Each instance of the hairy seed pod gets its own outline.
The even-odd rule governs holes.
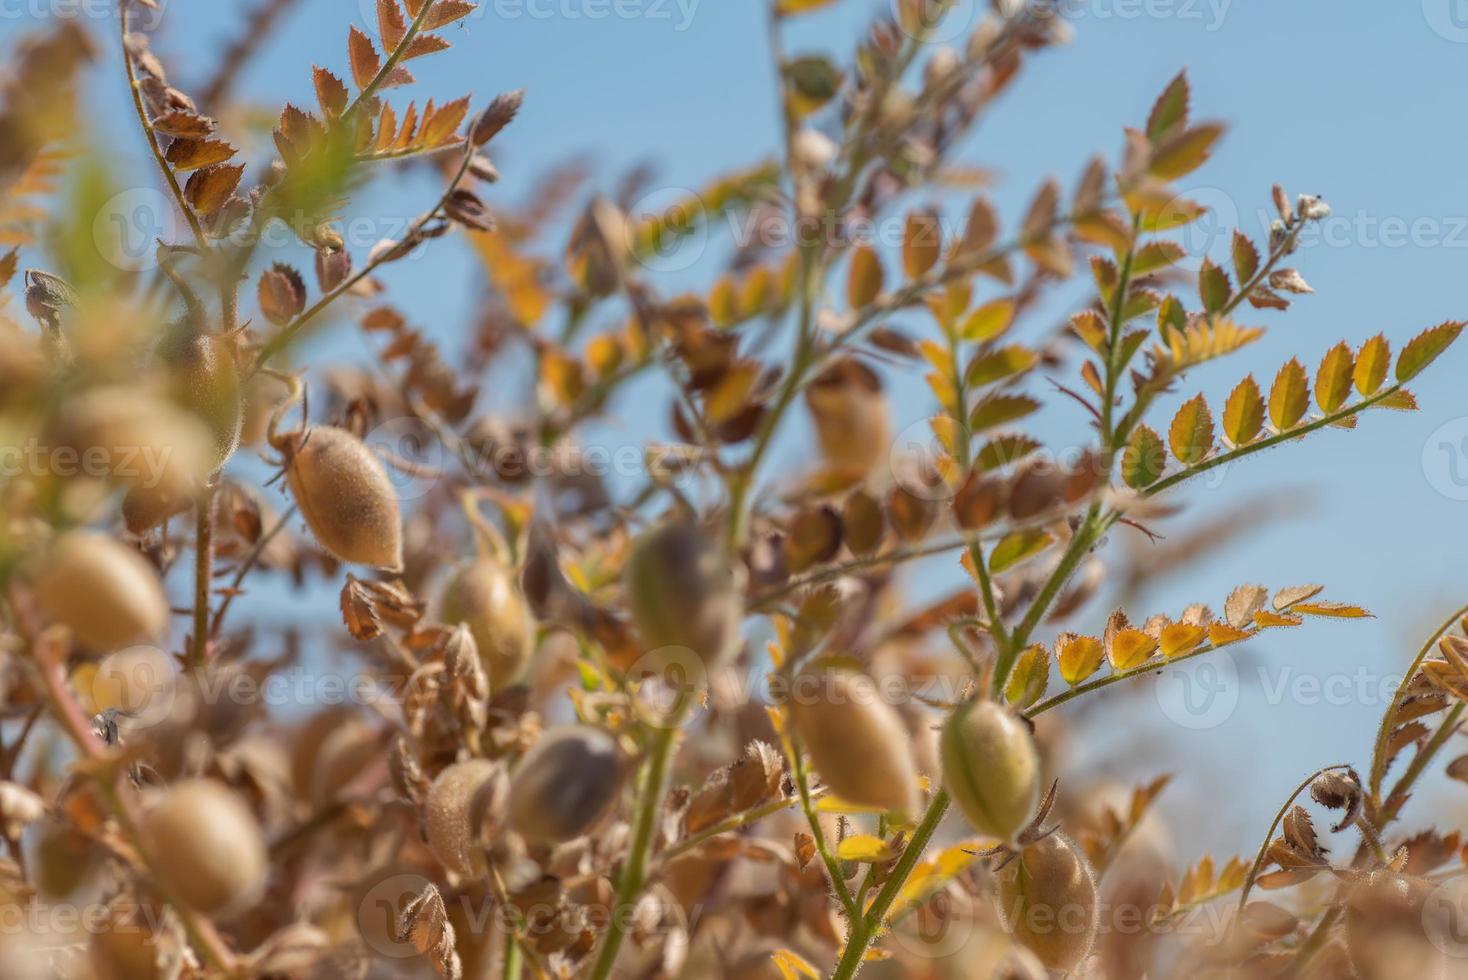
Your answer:
[[[439,602],[439,618],[446,624],[467,626],[475,642],[480,660],[489,678],[492,691],[499,691],[517,682],[522,676],[533,652],[535,624],[524,595],[511,570],[492,558],[479,558],[456,566],[445,584]]]
[[[243,405],[240,380],[230,343],[219,336],[197,331],[185,322],[169,330],[157,348],[157,355],[167,371],[170,394],[175,402],[198,417],[212,436],[215,468],[222,466],[239,446],[243,417]]]
[[[35,584],[42,608],[51,619],[68,626],[81,642],[92,649],[103,652],[163,636],[169,625],[170,609],[157,573],[139,553],[110,537],[93,531],[68,531],[52,544]]]
[[[1009,843],[1032,820],[1040,799],[1040,761],[1032,736],[1024,723],[995,702],[984,700],[963,705],[953,712],[943,727],[940,745],[944,786],[976,831]]]
[[[1012,935],[1052,970],[1070,971],[1090,953],[1097,931],[1099,915],[1098,894],[1094,874],[1085,856],[1068,838],[1056,833],[1026,846],[998,873],[999,911]]]
[[[466,878],[482,877],[487,871],[483,851],[487,832],[501,823],[509,780],[502,765],[481,758],[452,765],[442,771],[430,786],[425,803],[427,841],[434,855],[447,870]]]
[[[260,826],[245,803],[221,783],[205,779],[193,779],[173,785],[143,817],[143,830],[150,858],[171,896],[208,915],[227,917],[252,907],[262,895],[268,866],[265,844]]]
[[[163,488],[137,485],[130,488],[123,498],[121,509],[126,528],[133,535],[142,536],[168,519],[188,509],[189,500]]]
[[[897,710],[882,700],[875,683],[869,676],[844,669],[802,673],[792,688],[789,706],[795,727],[821,778],[838,796],[851,803],[906,815],[915,814],[920,804],[919,783],[908,734]]]
[[[402,568],[402,526],[397,496],[382,463],[361,439],[342,428],[316,425],[294,439],[287,471],[291,491],[318,543],[330,553],[347,562],[394,571]]]
[[[691,523],[674,522],[648,532],[635,543],[626,568],[626,584],[630,607],[643,642],[650,651],[666,647],[679,647],[691,650],[708,669],[736,649],[743,612],[740,577],[728,556],[713,539]]]
[[[580,836],[596,825],[613,802],[622,782],[622,762],[615,739],[604,730],[588,726],[567,726],[547,732],[524,757],[515,771],[510,785],[509,826],[528,840],[547,843],[560,843]]]
[[[872,471],[886,459],[892,444],[887,403],[879,376],[866,364],[852,357],[838,361],[815,377],[806,390],[806,400],[814,422],[816,435],[826,463],[841,471],[863,475]]]

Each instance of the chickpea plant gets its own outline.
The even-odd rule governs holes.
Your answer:
[[[634,215],[645,172],[597,195],[580,163],[551,170],[519,201],[497,190],[493,148],[512,137],[523,96],[415,100],[412,66],[451,47],[447,31],[476,10],[468,0],[377,0],[372,28],[353,26],[267,126],[238,90],[241,68],[269,44],[294,0],[263,0],[192,99],[137,24],[169,24],[155,0],[119,0],[108,32],[70,20],[11,44],[0,100],[0,428],[7,446],[44,446],[39,465],[0,477],[0,833],[0,901],[12,912],[86,903],[101,913],[84,931],[34,916],[0,936],[7,977],[655,977],[1428,976],[1443,966],[1468,847],[1459,831],[1398,831],[1411,791],[1453,740],[1468,702],[1468,608],[1432,634],[1385,713],[1368,766],[1332,764],[1300,783],[1250,859],[1196,855],[1179,871],[1144,847],[1167,775],[1125,792],[1066,776],[1067,733],[1097,692],[1308,620],[1370,615],[1316,587],[1240,587],[1176,616],[1092,607],[1126,577],[1107,535],[1136,536],[1144,570],[1206,559],[1217,527],[1165,549],[1152,532],[1198,476],[1314,433],[1417,407],[1409,386],[1463,331],[1456,320],[1425,329],[1395,352],[1383,334],[1326,349],[1313,372],[1300,360],[1159,412],[1196,366],[1237,355],[1311,286],[1287,263],[1328,204],[1273,188],[1273,230],[1189,271],[1174,234],[1206,213],[1176,185],[1206,163],[1224,128],[1192,119],[1189,81],[1178,74],[1112,160],[1093,158],[1073,186],[1043,179],[1016,217],[977,196],[948,227],[954,191],[982,183],[957,152],[989,108],[1067,28],[1046,10],[997,0],[956,48],[932,40],[952,0],[899,0],[847,58],[786,50],[787,27],[837,0],[765,0],[782,137],[777,159],[748,161],[663,211]],[[79,88],[106,47],[119,57],[140,140],[179,223],[140,263],[120,262],[101,214],[114,194]],[[394,267],[458,238],[478,260],[480,301],[449,356],[388,293]],[[443,179],[427,211],[367,251],[343,239],[341,215],[366,186],[406,171]],[[615,482],[578,464],[590,425],[653,403],[668,424],[635,477]],[[665,281],[653,262],[729,217],[753,230],[694,292]],[[896,453],[886,388],[903,371],[930,387],[932,453]],[[271,681],[343,671],[367,703],[267,699]],[[934,557],[949,562],[957,590],[906,601],[896,571]],[[1042,407],[1071,422],[1085,452],[1058,453],[1024,429]],[[812,461],[772,478],[771,452],[805,415]],[[432,465],[374,444],[373,429],[407,424],[434,449]],[[336,318],[353,321],[367,364],[306,343]],[[1308,795],[1356,850],[1334,858],[1301,797]],[[1036,321],[1079,287],[1081,299],[1059,332]],[[859,232],[876,221],[903,229],[892,255]],[[885,693],[937,677],[947,695]],[[1133,930],[1106,918],[1125,906],[1149,910]],[[318,609],[324,586],[340,590],[339,613]]]

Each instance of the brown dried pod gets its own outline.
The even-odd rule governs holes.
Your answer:
[[[152,566],[136,551],[103,534],[87,531],[66,532],[53,542],[36,579],[36,591],[43,610],[52,619],[69,627],[83,644],[100,652],[163,636],[169,627],[170,609],[159,578]]]
[[[210,916],[227,916],[244,911],[256,903],[263,892],[268,865],[265,844],[259,823],[244,802],[221,783],[202,778],[174,784],[146,814],[141,822],[148,854],[169,895]]]
[[[976,831],[1009,843],[1033,819],[1041,794],[1040,758],[1026,723],[993,701],[980,700],[958,707],[944,724],[940,743],[944,786]]]
[[[880,377],[868,365],[854,358],[844,358],[823,371],[806,388],[806,401],[814,422],[816,434],[825,462],[834,468],[856,474],[869,474],[887,459],[892,443],[888,407]]]
[[[650,650],[678,646],[692,651],[707,668],[716,665],[737,647],[743,614],[741,576],[731,559],[708,534],[689,522],[677,521],[648,532],[637,541],[627,564],[625,576],[630,608],[645,646]]]
[[[523,675],[534,649],[535,623],[525,597],[511,569],[493,558],[481,557],[461,564],[452,571],[439,598],[439,618],[446,624],[467,626],[475,642],[480,660],[489,678],[491,691],[497,691],[516,683]]]
[[[541,737],[516,768],[510,785],[509,826],[528,840],[545,843],[561,843],[583,835],[598,823],[614,800],[622,784],[623,766],[616,740],[603,729],[577,725],[552,730]]]
[[[1052,970],[1070,971],[1090,953],[1097,931],[1099,915],[1098,893],[1093,869],[1079,848],[1065,836],[1055,833],[1025,847],[998,873],[999,911],[1012,935]]]
[[[1346,899],[1345,929],[1346,943],[1352,967],[1361,980],[1387,980],[1391,978],[1445,976],[1443,951],[1433,943],[1446,940],[1460,950],[1464,913],[1462,884],[1449,883],[1434,891],[1433,886],[1387,870],[1371,873],[1353,885]]]
[[[486,872],[484,845],[487,833],[503,820],[508,778],[502,765],[481,758],[452,765],[442,771],[430,786],[425,803],[425,832],[430,849],[447,870],[467,878],[483,876]]]
[[[325,550],[345,561],[397,572],[402,566],[402,524],[396,493],[381,461],[358,436],[338,427],[314,425],[302,434],[286,436],[288,457],[287,474],[291,491],[314,537]]]
[[[225,338],[199,331],[186,321],[170,328],[155,352],[167,371],[170,394],[176,403],[202,420],[212,438],[215,468],[223,465],[239,446],[243,419],[243,403],[241,387],[231,343]]]
[[[896,708],[883,701],[874,681],[867,675],[847,670],[810,671],[797,678],[790,692],[789,708],[797,731],[821,778],[837,795],[848,802],[904,815],[916,814],[920,803],[918,777],[907,730]]]

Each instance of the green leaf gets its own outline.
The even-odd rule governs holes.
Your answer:
[[[987,443],[980,451],[976,458],[977,463],[984,471],[993,471],[1012,465],[1040,448],[1041,444],[1030,437],[1020,434],[999,436]]]
[[[1181,244],[1167,240],[1158,240],[1149,243],[1137,251],[1133,264],[1133,275],[1142,276],[1170,267],[1180,261],[1187,255]]]
[[[1309,405],[1309,383],[1305,368],[1298,359],[1293,359],[1280,370],[1272,386],[1269,398],[1269,416],[1277,431],[1284,432],[1294,427],[1303,417]]]
[[[1234,447],[1246,446],[1258,437],[1263,424],[1265,408],[1260,389],[1253,377],[1249,376],[1242,380],[1234,389],[1227,400],[1223,417],[1224,435]]]
[[[1206,258],[1199,273],[1199,295],[1207,312],[1216,313],[1223,309],[1232,295],[1232,288],[1226,271]]]
[[[1397,381],[1404,383],[1417,376],[1449,347],[1459,336],[1465,323],[1449,321],[1427,330],[1408,343],[1399,356],[1396,372]]]
[[[998,542],[990,556],[989,567],[991,573],[998,574],[1044,551],[1054,540],[1049,533],[1038,529],[1031,529],[1012,533]]]
[[[1373,395],[1380,387],[1385,380],[1390,366],[1391,354],[1390,344],[1383,335],[1379,334],[1364,343],[1357,357],[1354,372],[1354,382],[1359,393],[1363,396]]]
[[[1223,133],[1222,125],[1208,123],[1167,137],[1157,148],[1149,169],[1153,175],[1166,180],[1176,180],[1198,169],[1209,159],[1214,146]]]
[[[996,394],[982,400],[974,408],[969,419],[969,429],[974,434],[1026,417],[1036,411],[1041,406],[1037,400],[1027,396]]]
[[[976,387],[996,382],[1030,370],[1038,363],[1039,356],[1035,351],[1019,346],[1008,346],[977,356],[969,366],[966,376],[967,384]]]
[[[1350,394],[1354,368],[1354,360],[1350,349],[1343,341],[1331,349],[1324,357],[1318,369],[1315,387],[1316,403],[1325,414],[1333,413],[1343,405]]]
[[[1175,128],[1180,128],[1186,125],[1189,109],[1190,89],[1185,69],[1173,79],[1155,103],[1148,120],[1146,131],[1149,141],[1156,145]]]
[[[1142,424],[1134,432],[1123,455],[1121,467],[1121,473],[1126,484],[1134,489],[1144,489],[1154,483],[1160,478],[1165,467],[1166,453],[1160,438],[1154,430]]]
[[[805,114],[815,111],[829,102],[839,93],[843,80],[843,75],[830,60],[822,56],[804,56],[788,62],[785,68],[785,73],[797,102],[796,108]]]
[[[1175,415],[1169,430],[1169,442],[1174,455],[1185,465],[1191,465],[1202,461],[1211,451],[1214,440],[1214,427],[1212,417],[1203,395],[1199,394],[1184,404]]]
[[[1234,264],[1235,272],[1241,287],[1254,277],[1260,266],[1260,256],[1257,248],[1251,240],[1241,232],[1236,230],[1234,234],[1232,249],[1232,259]]]

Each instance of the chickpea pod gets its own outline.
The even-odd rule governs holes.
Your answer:
[[[916,813],[920,803],[918,777],[907,730],[895,708],[883,701],[871,677],[845,669],[805,673],[796,680],[789,706],[796,730],[820,777],[839,796],[848,802],[906,815]]]
[[[81,642],[97,651],[107,651],[163,636],[169,626],[169,606],[157,573],[139,553],[110,537],[90,531],[68,531],[53,542],[35,583],[41,606],[49,617],[69,627]]]
[[[1034,742],[1024,722],[993,701],[977,701],[958,707],[943,726],[940,744],[944,786],[976,831],[1009,842],[1032,820],[1041,796],[1040,761]]]
[[[482,557],[461,564],[451,572],[440,596],[440,618],[449,625],[465,624],[472,635],[492,690],[496,691],[513,684],[522,677],[533,653],[535,626],[533,616],[512,571],[497,559]]]
[[[731,653],[737,645],[743,614],[740,579],[729,557],[712,537],[690,523],[674,522],[648,532],[636,541],[626,568],[626,583],[631,611],[646,648],[650,651],[665,647],[681,647],[692,651],[706,667],[712,667]]]
[[[577,725],[546,732],[521,761],[512,776],[509,798],[509,826],[528,840],[541,843],[561,843],[583,835],[595,826],[611,805],[622,783],[622,762],[615,739],[603,729]]]
[[[143,831],[149,856],[171,896],[210,916],[228,917],[254,906],[263,892],[268,864],[262,829],[244,802],[222,784],[205,778],[174,784],[144,816]]]
[[[486,829],[497,825],[503,817],[507,780],[503,765],[477,758],[449,766],[431,784],[425,804],[426,817],[425,828],[429,847],[446,869],[465,878],[482,876],[487,871],[482,849]]]
[[[998,874],[1000,913],[1013,936],[1051,970],[1070,971],[1089,954],[1096,936],[1099,917],[1098,893],[1094,873],[1084,854],[1068,838],[1055,833],[1024,847]]]

